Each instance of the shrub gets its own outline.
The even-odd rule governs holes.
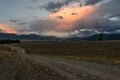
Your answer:
[[[0,40],[0,44],[12,43],[20,43],[20,40]]]

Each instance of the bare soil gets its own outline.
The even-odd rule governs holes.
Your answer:
[[[12,51],[13,50],[16,50],[18,55],[19,55],[24,59],[23,62],[27,64],[29,65],[27,66],[30,66],[29,61],[32,61],[32,65],[34,61],[35,64],[31,66],[38,75],[42,80],[119,80],[120,76],[119,77],[120,72],[120,68],[115,66],[106,65],[93,63],[89,62],[78,61],[65,59],[55,58],[48,57],[44,56],[36,55],[25,54],[25,49],[19,47],[15,47],[11,46]],[[40,75],[38,74],[39,72],[40,74]],[[34,66],[37,65],[39,66]],[[41,78],[40,76],[41,74]]]

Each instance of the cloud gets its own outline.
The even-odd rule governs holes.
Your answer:
[[[25,22],[21,19],[11,19],[8,21],[17,25],[26,25],[28,23],[26,22]]]
[[[28,6],[27,8],[32,10],[36,10],[36,8],[32,6]]]
[[[21,22],[17,23],[17,25],[26,25],[28,23],[24,22]]]
[[[81,7],[78,6],[74,7],[65,7],[60,10],[59,11],[55,13],[51,13],[49,14],[49,18],[57,22],[55,23],[57,24],[55,28],[59,31],[70,31],[75,29],[77,27],[75,26],[76,22],[83,20],[85,17],[91,16],[94,12],[94,8],[91,6],[85,6]],[[56,19],[57,16],[58,18],[59,15],[59,18],[63,18],[61,17],[65,18],[61,20]],[[74,13],[74,15],[77,15],[75,16],[71,15]]]
[[[102,0],[87,0],[85,5],[94,5],[100,2],[100,1],[104,1]]]
[[[22,20],[14,19],[10,19],[9,22],[16,23],[20,22]]]
[[[57,12],[55,13],[50,13],[49,15],[49,19],[43,20],[37,20],[32,23],[30,28],[34,31],[38,31],[40,34],[49,35],[51,34],[55,36],[56,35],[52,33],[55,33],[59,36],[63,36],[72,35],[76,29],[75,23],[80,20],[84,19],[85,17],[89,16],[93,13],[94,9],[92,6],[87,6],[79,7],[81,6],[77,6],[75,7],[65,7]],[[65,35],[62,34],[65,33]],[[77,16],[72,16],[75,15]],[[50,34],[48,34],[49,32]],[[56,33],[57,32],[59,33]]]
[[[31,30],[36,31],[38,31],[40,33],[46,31],[44,30],[48,31],[46,30],[52,30],[56,28],[54,28],[56,24],[54,20],[44,19],[46,20],[38,20],[32,21],[30,26]]]
[[[16,30],[15,30],[9,26],[4,24],[0,24],[0,31],[3,32],[7,33],[16,34],[17,33]]]
[[[68,37],[69,35],[70,34],[66,32],[62,32],[52,31],[45,31],[40,34],[46,36],[50,36],[63,37]]]
[[[115,17],[120,17],[120,12],[115,12],[115,13],[110,15],[109,17],[108,15],[108,18]]]
[[[104,0],[100,2],[101,3],[96,4],[97,9],[96,12],[100,13],[98,14],[108,15],[108,16],[120,13],[120,5],[119,7],[120,1],[118,0]]]
[[[30,0],[35,3],[36,2],[39,0]]]
[[[72,15],[78,15],[78,14],[73,12]]]
[[[119,3],[120,5],[120,0],[70,0],[66,0],[64,1],[58,2],[52,1],[42,6],[47,11],[49,11],[49,15],[48,19],[44,20],[37,20],[32,22],[30,27],[33,31],[37,31],[41,34],[48,35],[53,35],[57,34],[58,36],[72,36],[74,32],[74,35],[78,35],[82,34],[84,36],[90,35],[91,34],[96,33],[100,31],[105,32],[112,32],[118,30],[120,30],[120,8]],[[86,30],[84,31],[80,31],[81,29]],[[82,1],[83,1],[85,2],[83,3]],[[79,5],[81,4],[82,6]],[[94,31],[89,31],[92,30]],[[115,17],[117,18],[114,18]],[[58,31],[58,34],[57,33]]]
[[[70,4],[75,2],[79,4],[80,7],[84,5],[94,5],[100,2],[100,1],[104,1],[102,0],[63,0],[65,1],[61,1],[55,2],[56,1],[51,1],[46,4],[40,6],[40,9],[43,8],[48,11],[51,12],[55,12],[59,11],[62,7],[67,6]],[[86,3],[81,3],[84,2]]]
[[[52,1],[44,5],[40,6],[40,8],[44,8],[46,10],[50,12],[56,12],[60,10],[60,9],[63,5],[63,3],[61,2],[56,2]]]
[[[51,1],[48,3],[39,7],[41,8],[39,9],[43,8],[48,11],[50,12],[54,12],[52,13],[59,11],[62,7],[67,5],[72,2],[78,2],[80,0],[63,0],[65,1],[54,2],[56,1]]]
[[[64,17],[62,16],[57,16],[56,18],[60,19],[64,19]]]

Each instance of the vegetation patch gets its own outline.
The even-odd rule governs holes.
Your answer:
[[[12,43],[20,43],[20,40],[0,40],[0,44]]]
[[[58,57],[62,58],[78,60],[83,61],[88,61],[104,63],[116,64],[120,64],[120,41],[62,41],[64,42],[60,41],[24,41],[17,45],[18,46],[22,47],[26,49],[27,53],[32,54],[46,55],[47,56]]]

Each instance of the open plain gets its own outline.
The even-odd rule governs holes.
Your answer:
[[[101,41],[103,42],[97,41],[83,41],[79,42],[51,41],[22,41],[21,43],[17,44],[13,44],[1,45],[0,48],[0,58],[1,64],[0,69],[1,67],[0,74],[1,74],[0,79],[3,80],[50,80],[119,80],[120,68],[120,42],[118,41]]]

